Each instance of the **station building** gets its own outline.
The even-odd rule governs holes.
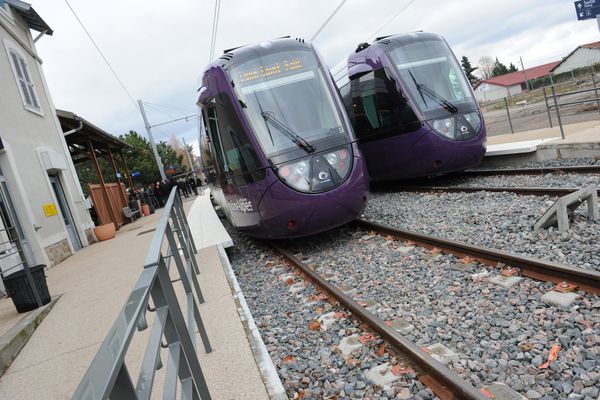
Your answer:
[[[35,48],[35,42],[45,35],[52,35],[52,30],[29,4],[16,0],[0,0],[0,218],[0,267],[4,272],[24,257],[31,265],[40,264],[55,265],[94,240],[92,229],[94,225],[87,210],[88,206],[77,177],[42,70],[42,62]],[[15,247],[21,247],[23,251],[16,251]]]

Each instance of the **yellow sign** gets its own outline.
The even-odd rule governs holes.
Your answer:
[[[48,204],[43,204],[42,207],[44,211],[45,216],[48,217],[57,215],[58,212],[54,203],[46,203]]]

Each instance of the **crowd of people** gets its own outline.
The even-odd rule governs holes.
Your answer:
[[[130,204],[139,200],[143,203],[149,205],[152,210],[164,207],[167,201],[173,187],[177,187],[178,194],[186,198],[193,195],[197,195],[202,193],[202,189],[203,181],[198,177],[189,176],[191,177],[178,179],[172,178],[168,179],[144,186],[143,188],[132,191],[129,190],[129,198]]]

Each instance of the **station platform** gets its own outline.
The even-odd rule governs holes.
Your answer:
[[[487,152],[482,164],[490,166],[506,165],[516,162],[539,161],[552,159],[569,158],[600,157],[600,121],[590,121],[562,126],[566,137],[562,139],[559,127],[546,128],[487,137]]]
[[[142,271],[144,259],[162,210],[122,227],[115,239],[97,243],[85,248],[46,272],[49,289],[56,302],[11,365],[0,378],[0,399],[70,399],[78,385]],[[231,239],[215,214],[206,191],[203,195],[183,200],[194,239],[198,249],[197,259],[200,271],[198,280],[206,302],[200,305],[200,311],[214,352],[206,354],[197,336],[199,361],[213,399],[282,399],[287,397],[254,323],[230,266],[224,248],[231,245]],[[150,328],[135,334],[126,358],[132,378],[137,376],[137,366],[143,357]],[[3,325],[14,323],[18,316],[8,315],[0,319],[0,331],[5,332],[11,328]],[[2,312],[10,312],[10,307],[3,303]],[[11,299],[1,299],[0,303],[11,302]]]

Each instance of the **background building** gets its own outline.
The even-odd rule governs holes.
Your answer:
[[[580,68],[585,68],[600,63],[600,42],[594,42],[579,46],[570,53],[551,70],[552,75],[556,75],[568,72]]]
[[[521,93],[527,90],[527,81],[549,76],[552,69],[560,63],[558,61],[519,71],[509,73],[480,81],[474,86],[474,92],[476,97],[479,102],[485,102],[499,99]]]
[[[0,268],[6,270],[14,260],[15,254],[9,256],[16,240],[24,243],[25,258],[32,264],[55,265],[93,240],[92,230],[93,226],[81,188],[77,179],[41,67],[42,61],[35,50],[35,42],[44,35],[52,35],[52,30],[29,4],[16,0],[0,0],[0,116],[0,215],[2,219],[0,229],[11,243],[0,248]],[[40,32],[34,40],[31,30]]]

